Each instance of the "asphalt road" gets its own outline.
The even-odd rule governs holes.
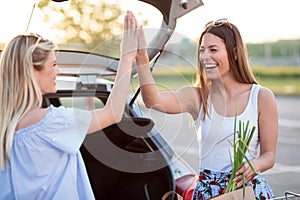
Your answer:
[[[276,197],[284,196],[285,191],[289,191],[297,193],[300,193],[300,97],[276,96],[279,114],[279,133],[276,163],[273,168],[263,173],[264,176],[269,183]],[[188,114],[172,115],[168,115],[151,110],[145,110],[145,114],[154,120],[156,127],[164,136],[169,142],[180,156],[187,161],[196,172],[198,172],[199,166],[199,148],[195,128],[193,124],[193,121]]]

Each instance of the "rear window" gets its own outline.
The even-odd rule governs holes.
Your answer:
[[[88,110],[92,110],[96,109],[103,108],[105,104],[104,103],[101,99],[94,97],[61,97],[60,100],[62,105],[66,107],[74,107],[79,109]]]

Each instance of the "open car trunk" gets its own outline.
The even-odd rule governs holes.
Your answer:
[[[159,136],[154,128],[154,123],[151,119],[132,116],[124,116],[121,122],[117,123],[91,134],[87,135],[80,149],[96,199],[115,200],[157,200],[161,200],[163,195],[169,191],[175,191],[175,181],[168,163],[168,159],[160,148],[155,143]],[[44,96],[44,101],[43,106],[46,107],[50,104],[57,106],[62,106],[59,97],[70,98],[90,95],[86,91],[82,92],[78,91],[59,91],[55,94],[48,94]],[[95,96],[106,102],[107,97],[105,93],[95,94]],[[174,199],[174,196],[170,196],[168,200]]]
[[[152,120],[145,118],[124,118],[120,123],[115,124],[87,137],[81,150],[87,169],[96,199],[108,199],[115,200],[122,199],[126,200],[161,199],[164,194],[171,190],[175,191],[172,174],[162,154],[158,151],[152,152],[156,148],[151,141],[151,138],[147,138],[147,134],[152,128],[154,124]],[[124,151],[127,156],[123,157]],[[115,146],[111,148],[113,143]]]
[[[86,136],[83,144],[80,149],[96,199],[105,200],[161,200],[164,194],[169,191],[176,191],[175,183],[178,178],[191,173],[160,134],[155,128],[152,120],[145,118],[140,110],[135,113],[135,109],[140,109],[135,107],[135,102],[136,98],[139,94],[139,90],[134,92],[134,97],[129,97],[122,121],[92,134]],[[106,82],[114,80],[119,64],[119,59],[106,54],[90,52],[80,49],[80,51],[76,50],[61,49],[57,54],[57,63],[60,68],[60,74],[57,78],[57,93],[45,95],[44,107],[51,105],[58,106],[63,105],[61,99],[65,98],[72,99],[74,97],[91,97],[100,99],[104,106],[114,84]],[[169,40],[176,26],[176,20],[180,17],[203,5],[202,0],[139,0],[155,6],[161,13],[163,17],[161,25],[156,33],[150,37],[152,37],[147,46],[147,50],[150,62],[154,62],[152,66],[153,68],[156,59],[160,56],[166,44]],[[132,77],[136,74],[135,62],[133,64]],[[169,196],[167,200],[176,199],[175,196]]]

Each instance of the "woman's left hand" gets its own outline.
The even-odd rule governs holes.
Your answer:
[[[249,182],[253,177],[257,175],[257,174],[258,173],[253,171],[248,163],[249,162],[244,162],[243,166],[236,172],[236,178],[232,181],[237,182],[237,187],[241,187],[243,184],[243,179],[242,175],[244,174],[245,179],[245,183]],[[250,161],[254,169],[255,169],[253,162],[253,160]]]

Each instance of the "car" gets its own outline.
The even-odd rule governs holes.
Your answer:
[[[132,89],[126,103],[123,119],[118,123],[86,136],[83,144],[80,149],[96,199],[115,200],[121,199],[136,200],[161,199],[167,193],[172,191],[182,196],[191,194],[194,184],[198,177],[192,167],[176,153],[171,145],[156,127],[154,121],[145,115],[143,110],[137,101],[140,95],[139,89]],[[105,28],[112,28],[109,33],[116,32],[112,37],[108,37],[100,42],[93,42],[93,38],[86,34],[88,29],[82,30],[80,28],[89,26],[99,28],[98,20],[101,13],[103,19],[107,15],[112,15],[108,12],[97,13],[90,5],[82,6],[83,1],[68,1],[54,0],[50,2],[41,1],[40,3],[32,2],[29,17],[25,17],[28,21],[26,32],[34,32],[49,36],[53,35],[52,41],[56,42],[57,38],[74,35],[73,40],[60,43],[58,40],[57,63],[61,71],[57,79],[57,93],[44,95],[43,108],[52,105],[57,106],[75,107],[88,110],[103,107],[114,85],[114,80],[119,63],[120,30],[119,26],[111,27],[113,23],[120,25],[119,18],[109,24],[104,24],[101,30],[105,32]],[[177,19],[181,17],[204,4],[199,0],[142,0],[116,1],[105,1],[105,5],[112,9],[117,5],[130,9],[137,13],[152,11],[159,17],[154,19],[154,15],[143,19],[148,23],[155,21],[157,28],[145,29],[148,55],[151,63],[151,67],[155,66],[156,59],[160,56],[175,30]],[[53,8],[56,12],[63,8],[73,7],[80,9],[66,12],[63,15],[69,14],[74,17],[72,25],[66,25],[66,18],[63,24],[59,15],[48,9]],[[172,193],[165,199],[176,199],[176,194]],[[136,77],[135,62],[133,66],[132,77]],[[100,0],[96,0],[91,2],[100,6]],[[48,21],[42,21],[42,16],[47,16]],[[117,10],[120,8],[113,10],[125,12],[125,9]],[[77,19],[84,16],[85,20]],[[94,22],[92,17],[98,17]],[[55,21],[54,25],[49,22]],[[88,12],[86,16],[83,12]],[[86,22],[86,26],[82,25]],[[65,31],[65,35],[61,37]]]

